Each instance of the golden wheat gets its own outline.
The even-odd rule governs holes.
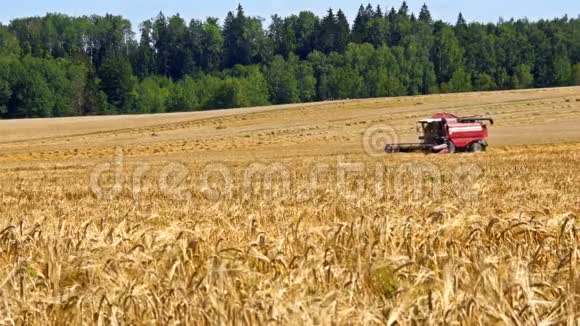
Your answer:
[[[191,200],[183,200],[161,192],[155,184],[156,168],[145,178],[138,199],[128,188],[111,200],[98,199],[87,186],[86,172],[73,169],[54,178],[49,171],[3,174],[0,215],[0,309],[5,324],[111,323],[116,324],[180,323],[195,324],[341,324],[444,323],[481,324],[498,323],[519,324],[578,323],[580,296],[578,273],[580,176],[577,172],[580,144],[493,152],[482,156],[410,157],[440,168],[443,182],[438,197],[430,191],[434,184],[424,183],[423,199],[415,201],[416,183],[398,184],[402,188],[377,195],[375,175],[368,172],[348,180],[349,184],[362,183],[362,192],[359,198],[347,198],[332,189],[336,181],[332,175],[306,201],[258,191],[250,196],[234,190],[231,196],[215,202],[196,190],[194,178],[190,178]],[[483,168],[481,179],[476,181],[479,197],[470,203],[454,188],[449,171],[472,162]],[[297,161],[292,164],[296,189],[305,186],[309,164]],[[382,185],[394,182],[386,166]],[[378,161],[353,156],[372,167]],[[407,156],[390,162],[394,166],[410,160]],[[203,169],[192,165],[191,172]]]
[[[308,154],[328,143],[323,134],[331,131],[359,146],[360,127],[338,131],[333,127],[304,126],[291,132],[304,134],[305,139],[321,138],[296,153],[291,147],[276,151],[277,143],[254,152],[253,136],[273,141],[280,135],[257,129],[237,149],[216,153],[186,152],[172,156],[184,142],[189,145],[200,139],[221,149],[234,144],[228,136],[216,134],[234,129],[229,123],[227,129],[212,127],[216,135],[179,141],[167,147],[172,131],[135,129],[129,133],[161,133],[160,139],[129,142],[124,138],[89,148],[83,146],[91,136],[81,135],[42,141],[55,142],[48,150],[36,140],[5,144],[0,167],[0,325],[124,324],[229,324],[233,325],[274,324],[310,325],[315,324],[483,324],[580,324],[580,172],[580,143],[533,146],[496,147],[481,155],[462,154],[453,156],[396,155],[371,157],[345,147],[335,153]]]

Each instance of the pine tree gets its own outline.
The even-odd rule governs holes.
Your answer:
[[[271,18],[272,21],[269,28],[269,35],[272,40],[274,44],[274,53],[281,55],[286,57],[289,53],[291,51],[288,42],[288,37],[284,20],[278,15],[273,15]]]
[[[409,9],[408,5],[407,4],[404,0],[398,12],[398,14],[399,16],[408,17]]]
[[[350,29],[348,21],[343,11],[339,9],[336,16],[337,21],[336,24],[335,50],[340,53],[344,53],[346,50],[349,41]]]
[[[224,63],[226,67],[231,67],[239,62],[237,50],[238,46],[237,42],[240,37],[240,27],[234,14],[230,11],[228,13],[224,22],[223,32],[224,42],[223,46],[224,58]]]
[[[329,9],[327,15],[322,20],[319,32],[318,43],[318,49],[327,54],[328,54],[336,50],[336,32],[337,22],[336,17],[332,9]]]
[[[374,16],[374,18],[381,18],[385,17],[383,15],[382,9],[380,5],[377,5]]]
[[[170,41],[170,37],[167,25],[168,25],[167,19],[162,12],[160,12],[153,24],[152,36],[155,49],[156,49],[156,66],[157,74],[167,76],[169,75],[169,50],[171,46]]]
[[[366,37],[368,18],[366,15],[363,5],[362,4],[359,8],[357,15],[354,21],[352,32],[352,41],[356,43],[363,43]]]
[[[426,4],[424,4],[421,9],[419,16],[419,20],[426,23],[431,24],[432,22],[432,17],[430,12]]]
[[[409,35],[410,37],[412,27],[412,23],[408,14],[409,11],[406,2],[403,2],[398,12],[394,21],[390,26],[391,28],[390,34],[390,38],[389,46],[398,46],[402,44]]]
[[[235,43],[234,48],[236,53],[235,57],[236,57],[235,63],[237,64],[248,65],[252,62],[251,57],[251,46],[250,41],[246,35],[248,20],[244,12],[243,7],[239,3],[237,10],[236,16],[234,20],[233,28],[235,29],[233,33],[235,37]]]
[[[184,20],[178,15],[176,15],[169,18],[167,28],[169,39],[169,45],[167,51],[168,76],[172,77],[175,80],[179,80],[186,74],[192,74],[195,70],[191,48],[186,46],[187,32],[187,28]]]
[[[141,37],[133,65],[136,74],[141,78],[148,76],[156,72],[155,65],[155,51],[153,47],[153,40],[151,36],[152,32],[152,22],[149,20],[143,23],[141,27]]]
[[[466,21],[463,16],[461,12],[460,12],[458,16],[458,18],[455,26],[458,27],[466,27],[467,25]]]
[[[205,48],[203,43],[204,35],[204,31],[203,24],[200,20],[192,19],[189,23],[186,30],[186,34],[184,38],[184,45],[186,49],[186,55],[190,56],[190,58],[185,60],[187,69],[184,73],[184,75],[190,75],[196,73],[199,69],[203,69],[202,65],[204,54],[204,50]]]
[[[388,14],[387,17],[390,23],[393,24],[394,24],[396,20],[398,15],[394,7],[391,7],[391,9]]]
[[[365,11],[365,16],[369,19],[375,16],[375,11],[374,11],[372,6],[370,3],[366,5]]]

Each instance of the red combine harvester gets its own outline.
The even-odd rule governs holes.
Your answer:
[[[458,117],[452,114],[444,113],[435,114],[431,119],[422,120],[417,123],[417,129],[421,143],[411,144],[388,144],[385,148],[385,152],[390,153],[407,153],[414,152],[437,153],[474,152],[481,152],[485,151],[488,145],[486,140],[488,136],[488,128],[487,123],[494,124],[493,118],[489,117],[476,116],[470,117]]]

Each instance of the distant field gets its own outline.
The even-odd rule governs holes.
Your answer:
[[[569,88],[426,96],[344,101],[203,112],[154,115],[90,117],[43,120],[0,121],[0,162],[84,159],[100,158],[115,146],[126,146],[130,156],[182,156],[188,159],[209,157],[213,159],[232,158],[249,155],[264,158],[299,155],[320,155],[361,152],[360,135],[365,129],[378,124],[389,125],[397,130],[402,141],[415,141],[415,121],[437,112],[449,112],[462,115],[492,114],[498,122],[492,130],[490,142],[493,147],[506,145],[543,144],[580,141],[580,88]]]
[[[580,323],[580,96],[580,88],[568,88],[342,101],[179,114],[0,121],[0,324],[106,323],[111,324],[332,324],[423,324],[427,323],[500,324]],[[393,128],[400,142],[415,141],[415,121],[441,111],[463,115],[487,114],[495,116],[488,153],[428,156],[422,154],[370,155],[365,150],[364,132],[378,126]]]

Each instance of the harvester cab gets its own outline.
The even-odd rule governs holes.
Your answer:
[[[417,129],[420,143],[410,144],[388,144],[385,148],[386,153],[405,152],[445,153],[466,152],[480,152],[485,151],[488,145],[487,141],[488,135],[488,123],[494,125],[494,120],[490,117],[475,116],[469,117],[459,117],[451,114],[443,113],[439,113],[428,119],[421,120],[417,122]]]
[[[439,119],[429,119],[417,122],[417,132],[420,140],[424,143],[443,143],[445,136],[445,130],[443,121]]]

